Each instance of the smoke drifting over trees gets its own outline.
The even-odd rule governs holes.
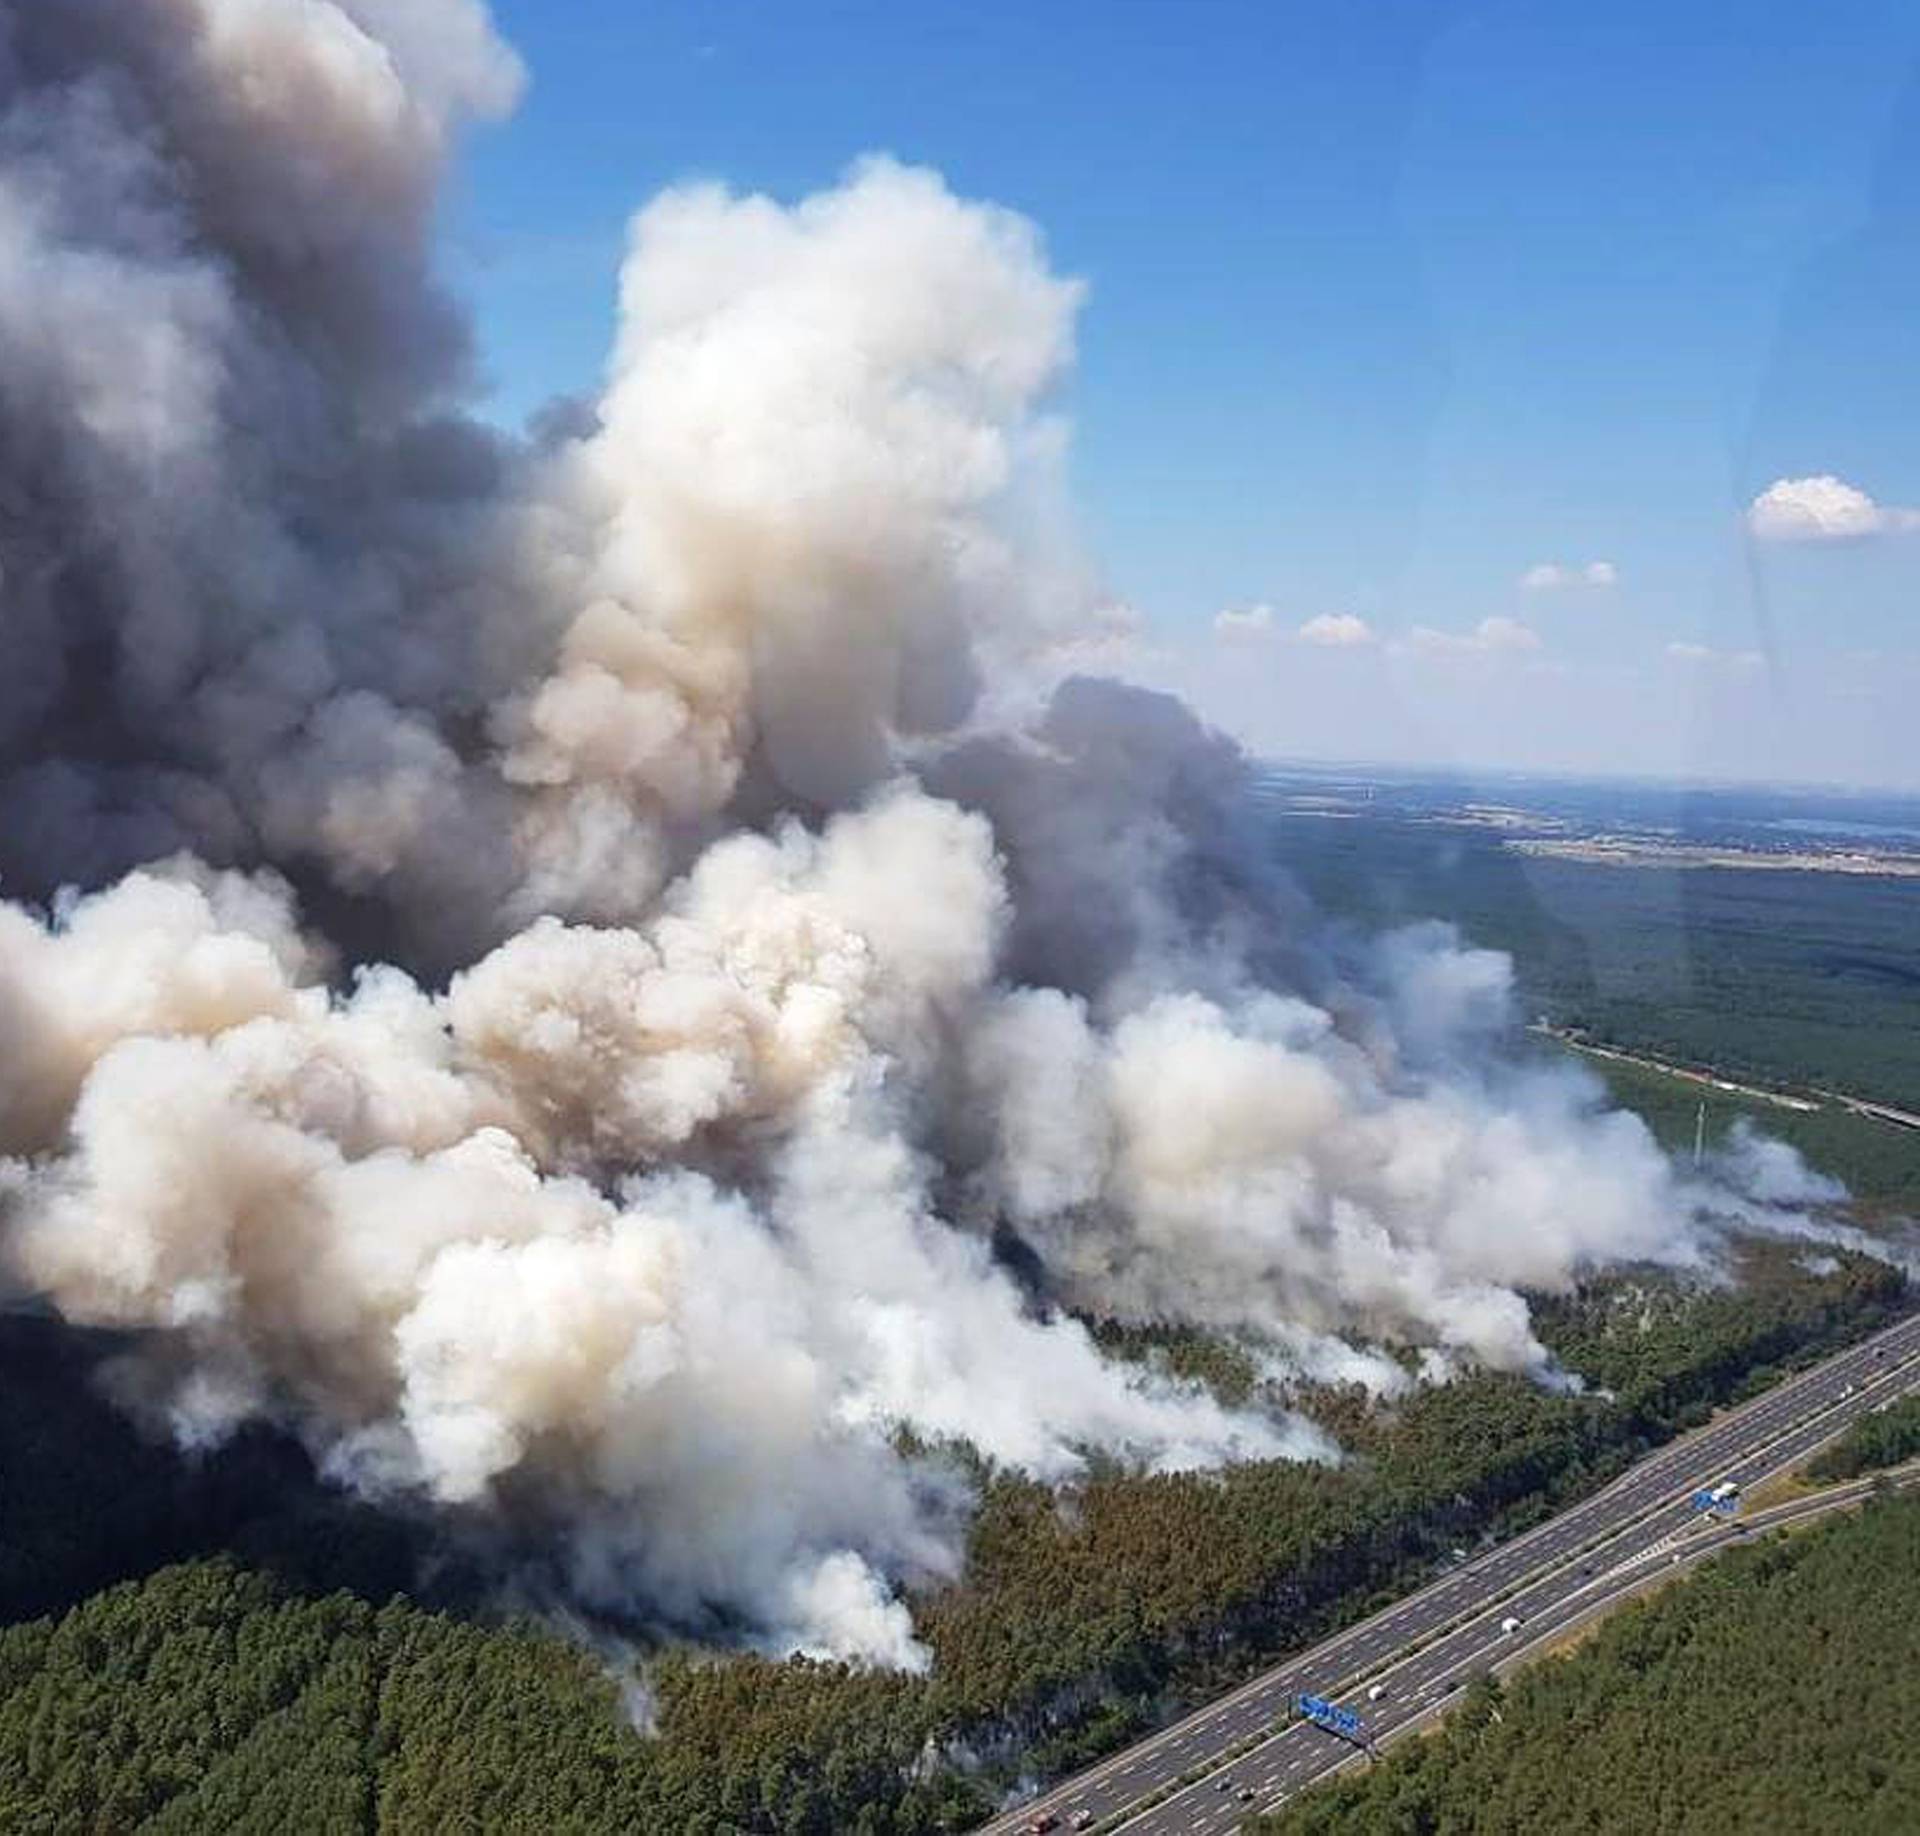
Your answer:
[[[430,264],[436,187],[463,126],[511,107],[521,73],[476,0],[0,0],[0,873],[0,1142],[7,1279],[77,1321],[145,1330],[137,1390],[189,1442],[263,1414],[296,1428],[343,1483],[543,1524],[583,1598],[893,1663],[920,1656],[894,1587],[953,1568],[964,1508],[943,1468],[899,1447],[961,1437],[997,1461],[1065,1477],[1095,1448],[1166,1466],[1330,1450],[1311,1427],[1244,1414],[1104,1358],[1073,1312],[1245,1326],[1324,1368],[1350,1339],[1551,1375],[1519,1293],[1621,1258],[1700,1264],[1728,1222],[1785,1230],[1822,1190],[1788,1158],[1745,1147],[1707,1182],[1684,1178],[1581,1078],[1506,1064],[1507,964],[1428,926],[1357,952],[1327,936],[1242,829],[1242,760],[1172,700],[1063,673],[1099,613],[1093,578],[1061,526],[1054,391],[1070,362],[1079,286],[1052,274],[1033,226],[884,159],[794,207],[705,187],[667,193],[636,216],[603,398],[520,443],[463,415],[469,337]]]

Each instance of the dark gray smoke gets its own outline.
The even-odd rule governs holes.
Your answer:
[[[457,411],[471,365],[465,321],[432,279],[429,256],[437,182],[460,123],[511,105],[518,68],[467,0],[293,7],[190,0],[65,0],[0,11],[0,541],[8,667],[0,703],[8,877],[27,888],[102,877],[183,845],[222,859],[314,859],[349,888],[417,878],[467,895],[501,817],[471,778],[471,730],[539,641],[502,599],[503,505],[525,461]]]

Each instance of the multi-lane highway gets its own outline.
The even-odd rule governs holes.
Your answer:
[[[1432,1713],[1469,1677],[1592,1616],[1598,1608],[1645,1585],[1653,1571],[1686,1562],[1743,1532],[1740,1523],[1706,1525],[1691,1501],[1695,1491],[1730,1479],[1744,1488],[1794,1465],[1857,1416],[1920,1383],[1920,1315],[1794,1377],[1648,1456],[1603,1489],[1512,1541],[1496,1546],[1395,1605],[1260,1675],[1241,1688],[985,1826],[990,1836],[1010,1836],[1049,1816],[1064,1830],[1089,1817],[1104,1831],[1124,1822],[1130,1836],[1221,1836],[1254,1810],[1269,1807],[1355,1757],[1354,1745],[1290,1715],[1299,1693],[1316,1692],[1361,1715],[1368,1736],[1379,1740]]]

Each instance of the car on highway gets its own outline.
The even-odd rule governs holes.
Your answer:
[[[1505,1635],[1510,1635],[1518,1631],[1524,1622],[1518,1617],[1513,1615],[1507,1615],[1501,1622],[1500,1631]]]
[[[1388,1694],[1385,1684],[1375,1683],[1367,1691],[1367,1700],[1371,1703],[1378,1703]]]
[[[1085,1808],[1078,1808],[1071,1814],[1070,1828],[1077,1832],[1091,1830],[1095,1821],[1094,1812]]]
[[[1043,1812],[1031,1818],[1024,1827],[1025,1836],[1047,1836],[1047,1833],[1059,1829],[1060,1821],[1059,1815],[1049,1812]]]

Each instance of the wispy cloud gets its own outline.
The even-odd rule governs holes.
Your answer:
[[[1213,631],[1218,638],[1233,640],[1264,638],[1274,631],[1275,621],[1272,607],[1264,602],[1244,607],[1229,607],[1217,612],[1213,620]]]
[[[1670,661],[1689,666],[1725,668],[1743,670],[1755,670],[1764,666],[1764,656],[1752,649],[1726,650],[1690,641],[1675,641],[1666,644],[1665,653]]]
[[[1747,511],[1747,525],[1754,538],[1765,542],[1803,544],[1859,542],[1890,534],[1920,530],[1920,509],[1882,505],[1863,490],[1831,474],[1776,480],[1755,498]]]
[[[1575,586],[1607,587],[1620,585],[1620,570],[1610,561],[1588,561],[1584,567],[1578,567],[1569,561],[1537,561],[1520,576],[1519,585],[1522,593],[1562,593]]]
[[[1596,559],[1581,565],[1556,562],[1541,562],[1530,567],[1520,576],[1517,584],[1524,591],[1532,593],[1556,592],[1579,587],[1607,589],[1617,585],[1619,576],[1617,566],[1610,561]]]
[[[1305,621],[1295,634],[1299,641],[1316,646],[1330,648],[1350,648],[1369,645],[1375,641],[1375,634],[1365,620],[1353,614],[1323,614]]]
[[[1522,622],[1502,615],[1493,615],[1484,619],[1469,632],[1448,632],[1424,626],[1414,626],[1408,640],[1409,648],[1429,654],[1480,655],[1536,652],[1543,647],[1538,633]]]

